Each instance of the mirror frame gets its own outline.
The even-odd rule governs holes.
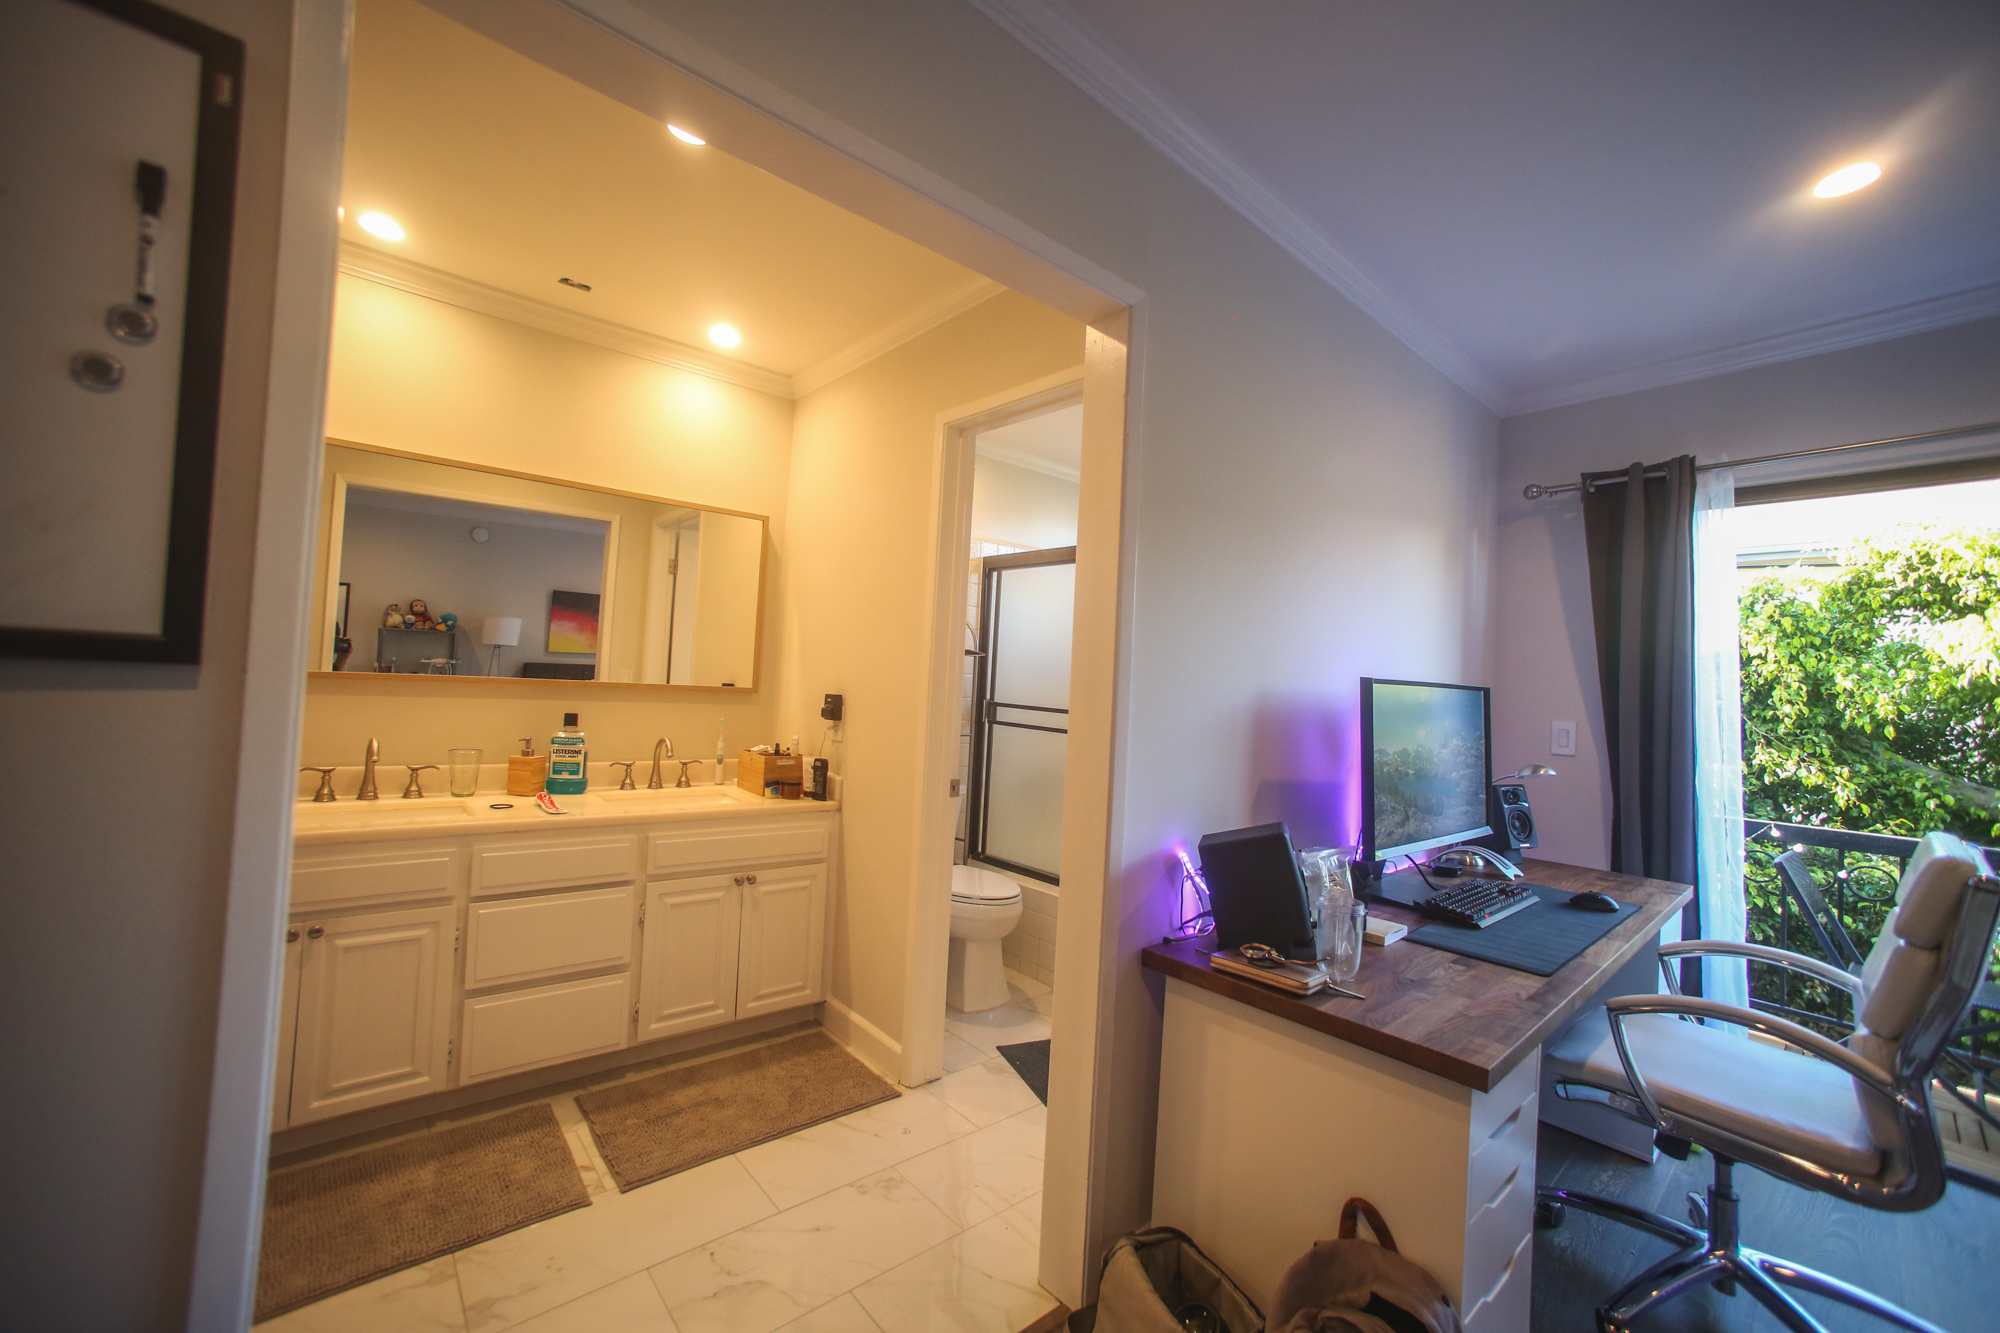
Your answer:
[[[693,685],[632,681],[544,679],[511,677],[405,674],[389,676],[376,672],[307,670],[307,680],[381,680],[470,683],[543,689],[654,690],[716,694],[735,697],[756,693],[761,687],[771,557],[769,516],[755,513],[421,453],[328,436],[323,444],[418,462],[610,496],[749,519],[760,524],[758,588],[750,685]],[[326,569],[323,582],[313,593],[318,604],[311,661],[330,660],[339,586],[338,569],[344,529],[347,488],[352,484],[494,504],[505,503],[473,494],[437,489],[421,490],[376,483],[326,469],[322,481],[323,503],[329,503],[327,528],[317,545]],[[620,516],[580,509],[569,511],[546,510],[610,523],[604,566],[604,594],[608,604],[616,575]],[[617,627],[600,627],[599,661],[608,659],[607,640],[624,637]],[[643,628],[640,661],[644,661]]]

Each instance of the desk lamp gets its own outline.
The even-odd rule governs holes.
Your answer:
[[[503,646],[518,646],[523,621],[517,617],[488,617],[483,620],[479,634],[479,642],[492,648],[488,675],[500,676],[500,651]]]

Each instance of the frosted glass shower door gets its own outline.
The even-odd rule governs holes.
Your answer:
[[[981,613],[983,650],[975,698],[972,807],[968,842],[972,857],[1057,883],[1062,833],[1063,776],[1066,753],[1074,581],[1074,547],[990,557],[984,563]]]

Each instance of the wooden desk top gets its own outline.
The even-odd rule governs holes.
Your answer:
[[[1689,886],[1529,859],[1523,866],[1528,881],[1567,892],[1595,890],[1640,909],[1548,978],[1403,940],[1385,948],[1365,947],[1360,973],[1347,987],[1370,997],[1364,1001],[1323,993],[1303,1000],[1211,969],[1208,962],[1213,936],[1144,948],[1143,966],[1480,1091],[1489,1091],[1587,1002],[1608,977],[1632,959],[1693,894]],[[1370,903],[1371,915],[1402,921],[1414,927],[1429,920],[1412,908]]]

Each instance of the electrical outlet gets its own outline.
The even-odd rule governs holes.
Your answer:
[[[1573,721],[1553,721],[1551,733],[1551,754],[1555,756],[1576,756],[1576,729]]]

